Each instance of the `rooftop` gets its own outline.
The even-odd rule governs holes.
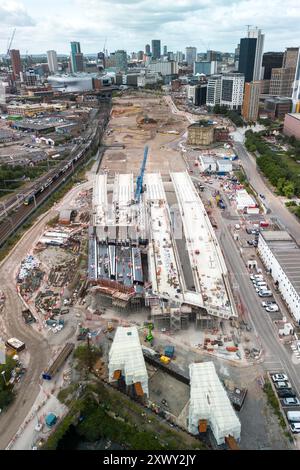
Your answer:
[[[289,116],[294,117],[292,118],[299,120],[300,122],[300,113],[288,113]]]
[[[300,295],[300,248],[287,232],[283,231],[278,231],[270,232],[272,231],[266,231],[261,234],[265,240],[269,248],[277,260],[280,265],[293,286],[298,295]],[[271,235],[272,232],[274,235]]]

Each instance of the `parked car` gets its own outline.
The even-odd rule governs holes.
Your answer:
[[[264,308],[269,306],[272,305],[276,305],[275,301],[263,301],[261,304]]]
[[[271,375],[271,377],[273,382],[283,381],[287,381],[288,379],[287,375],[282,373],[278,373]]]
[[[247,240],[247,242],[249,245],[253,245],[253,240]]]
[[[283,399],[283,405],[288,406],[296,406],[300,405],[300,401],[297,397],[293,398],[295,397],[288,397]]]
[[[279,310],[279,308],[277,304],[272,304],[274,305],[271,305],[267,307],[266,306],[266,311],[269,312],[278,312]]]
[[[277,390],[277,394],[279,398],[288,398],[286,397],[296,398],[296,393],[291,389],[281,389]]]
[[[292,432],[293,433],[300,433],[300,423],[298,422],[294,422],[296,423],[292,423],[290,424],[290,428]]]
[[[265,195],[264,194],[260,194],[260,197],[263,199],[265,199]]]
[[[261,291],[260,293],[259,291],[259,296],[262,297],[272,297],[272,295],[273,295],[271,291]]]
[[[290,383],[287,381],[277,381],[279,382],[275,382],[275,387],[278,389],[290,389],[291,387]]]
[[[248,234],[252,234],[252,229],[248,228],[246,228],[246,233]]]

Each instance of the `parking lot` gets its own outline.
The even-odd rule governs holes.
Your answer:
[[[300,433],[300,401],[294,389],[294,385],[285,372],[270,372],[270,377],[273,390],[277,397],[280,404],[281,411],[289,427],[289,431],[290,431],[294,434]]]

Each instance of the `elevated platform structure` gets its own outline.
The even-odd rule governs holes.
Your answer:
[[[112,382],[121,378],[123,378],[127,386],[135,385],[135,389],[138,396],[142,396],[144,394],[149,395],[148,388],[148,374],[146,368],[142,349],[139,338],[137,327],[118,327],[116,331],[112,345],[109,354],[109,381]]]
[[[227,277],[227,270],[224,259],[217,240],[206,211],[202,202],[189,176],[185,171],[178,173],[170,173],[175,190],[178,202],[186,240],[186,247],[188,251],[196,292],[189,292],[185,293],[186,301],[196,305],[203,305],[209,314],[224,318],[229,318],[235,314],[231,308],[230,302],[224,278]]]
[[[241,431],[241,424],[232,406],[225,390],[216,372],[213,362],[191,363],[189,367],[190,377],[190,394],[189,417],[189,432],[195,435],[203,431],[204,420],[212,431],[218,445],[224,444],[230,437],[239,442]]]

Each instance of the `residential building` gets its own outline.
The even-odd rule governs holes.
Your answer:
[[[200,120],[192,124],[188,128],[188,133],[187,144],[194,146],[206,146],[211,145],[214,141],[214,127],[211,123],[206,120]]]
[[[212,75],[217,73],[217,62],[215,61],[201,61],[199,62],[195,61],[194,63],[193,72],[194,70],[194,75],[199,74]]]
[[[160,59],[161,55],[161,41],[157,39],[153,39],[155,40],[152,40],[152,59],[155,60]]]
[[[264,34],[262,34],[260,29],[255,28],[254,30],[248,30],[247,37],[240,40],[239,63],[238,68],[238,72],[245,74],[245,81],[248,82],[260,80],[262,77],[262,60],[264,40]]]
[[[227,107],[232,110],[240,111],[243,101],[243,95],[245,78],[243,74],[239,73],[228,73],[221,76],[221,95],[220,104]]]
[[[198,48],[194,47],[189,46],[191,47],[186,47],[186,57],[185,59],[187,63],[189,66],[193,66],[193,64],[196,60],[197,54],[197,49]]]
[[[222,80],[221,75],[215,75],[208,78],[207,89],[207,98],[206,102],[207,106],[209,106],[213,107],[218,104],[220,104],[221,94],[221,84]]]
[[[120,70],[127,70],[127,55],[126,51],[122,50],[117,50],[115,53],[115,67]]]
[[[177,51],[175,55],[175,61],[179,63],[182,63],[184,60],[184,55],[182,51]]]
[[[260,80],[255,82],[247,83],[245,84],[243,104],[242,107],[242,115],[245,121],[252,122],[256,122],[258,117],[259,103],[259,98],[261,87]]]
[[[76,71],[79,72],[83,72],[84,70],[84,60],[83,55],[82,53],[78,53],[76,54],[75,55]]]
[[[49,70],[49,72],[53,74],[57,73],[58,69],[58,64],[57,55],[56,51],[52,50],[48,50],[50,51],[47,51],[47,59]]]
[[[289,310],[296,321],[300,324],[300,248],[288,233],[284,231],[264,231],[259,234],[258,251],[260,256],[266,268],[271,275]]]
[[[277,118],[278,119],[284,119],[284,118],[286,114],[291,112],[292,106],[292,100],[287,97],[283,97],[278,96],[274,97],[270,97],[265,100],[265,110],[269,118],[273,119]]]
[[[10,52],[10,56],[13,74],[14,79],[15,79],[20,76],[21,70],[22,72],[22,67],[20,55],[20,51],[19,50],[11,49]]]
[[[300,113],[298,112],[296,113],[289,113],[285,115],[283,133],[288,136],[293,136],[298,140],[300,140]]]
[[[76,73],[78,71],[77,68],[77,64],[78,58],[76,62],[76,55],[81,53],[80,43],[78,42],[73,41],[72,43],[71,41],[71,54],[70,58],[71,60],[71,69],[73,73]]]
[[[263,79],[266,80],[270,80],[271,78],[272,69],[276,68],[280,68],[282,67],[284,54],[283,52],[268,52],[263,54],[262,66],[263,68]]]

